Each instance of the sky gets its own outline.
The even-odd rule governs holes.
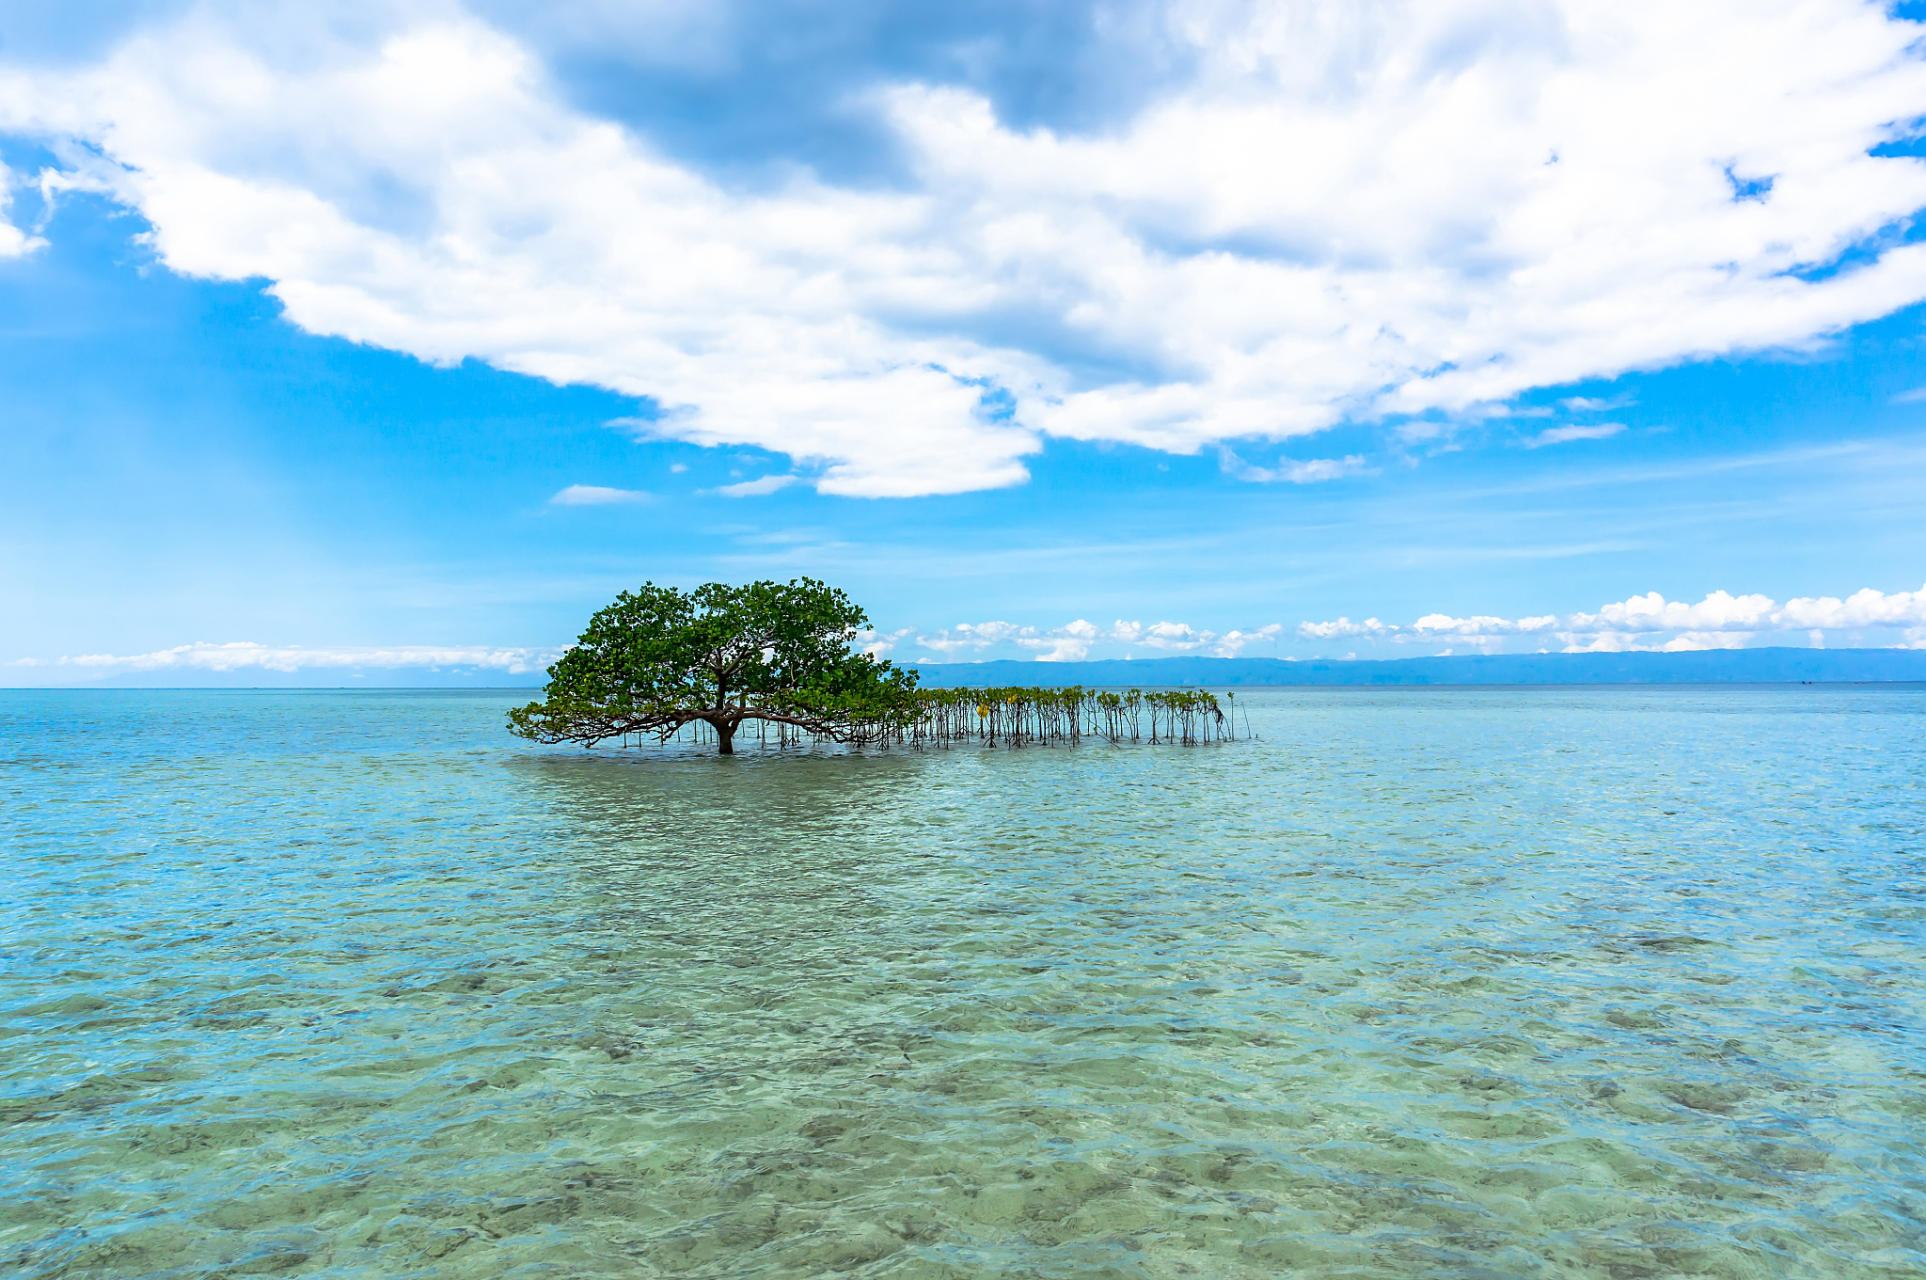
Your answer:
[[[163,679],[532,678],[624,586],[813,576],[847,589],[874,622],[863,643],[898,662],[1211,654],[1290,658],[1757,646],[1926,646],[1926,8],[1830,0],[1346,3],[702,0],[79,2],[0,6],[0,685]]]

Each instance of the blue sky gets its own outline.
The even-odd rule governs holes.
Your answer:
[[[148,674],[531,672],[624,585],[811,574],[848,587],[877,623],[871,642],[899,661],[1211,653],[1380,657],[1549,649],[1926,643],[1926,246],[1918,243],[1926,66],[1908,17],[1865,4],[1628,6],[1608,17],[1558,3],[1027,5],[594,4],[504,4],[108,5],[0,15],[0,151],[10,198],[1,235],[0,682],[59,683]]]

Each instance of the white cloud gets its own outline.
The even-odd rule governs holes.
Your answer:
[[[1245,436],[1285,437],[1380,413],[1470,412],[1528,389],[1694,358],[1811,342],[1926,296],[1926,245],[1875,241],[1926,205],[1926,162],[1867,152],[1926,114],[1926,61],[1912,48],[1920,29],[1860,0],[1623,0],[1426,0],[1170,0],[1147,19],[1193,75],[1098,135],[1015,128],[965,89],[906,82],[866,101],[911,168],[902,188],[838,189],[797,168],[772,186],[736,190],[666,158],[645,139],[576,109],[529,51],[450,3],[375,6],[342,1],[325,22],[296,5],[245,8],[229,23],[206,11],[134,37],[89,67],[0,69],[0,128],[48,140],[76,182],[103,185],[149,220],[162,261],[193,276],[268,279],[296,325],[445,362],[476,356],[507,369],[655,398],[668,410],[642,430],[704,445],[747,444],[790,455],[824,492],[879,496],[960,491],[1019,482],[1044,433],[1186,451]],[[1266,478],[1302,483],[1356,472],[1358,458],[1288,463]],[[986,390],[1014,400],[1014,419],[984,410]],[[18,230],[0,233],[0,252],[23,252]],[[1857,266],[1821,271],[1858,245]],[[1747,199],[1734,182],[1772,180]]]
[[[1333,621],[1300,623],[1297,634],[1304,639],[1323,640],[1367,636],[1375,638],[1386,636],[1400,629],[1395,626],[1388,626],[1375,617],[1369,618],[1359,623],[1354,623],[1346,616]]]
[[[1723,591],[1712,592],[1697,604],[1668,600],[1656,591],[1606,605],[1596,612],[1521,617],[1426,615],[1407,627],[1371,619],[1357,624],[1344,617],[1331,622],[1303,622],[1296,631],[1306,641],[1366,637],[1400,643],[1433,642],[1441,638],[1464,639],[1493,652],[1513,636],[1554,636],[1571,652],[1671,651],[1743,647],[1759,639],[1804,630],[1812,647],[1822,647],[1829,634],[1904,631],[1907,644],[1926,639],[1926,585],[1916,592],[1885,593],[1868,588],[1846,597],[1793,598],[1781,604],[1761,594],[1735,596]]]
[[[1143,623],[1118,620],[1109,631],[1106,637],[1128,644],[1175,652],[1187,652],[1201,647],[1217,639],[1213,632],[1195,630],[1187,624],[1163,621],[1147,626]]]
[[[24,232],[7,217],[12,201],[12,195],[17,179],[7,166],[0,164],[0,259],[4,259],[21,256],[43,246],[45,242],[37,236]]]
[[[550,502],[556,505],[603,505],[637,503],[650,501],[652,496],[645,491],[630,490],[577,484],[566,487],[551,497]]]
[[[10,664],[21,668],[73,668],[95,677],[121,673],[172,670],[226,672],[251,668],[287,673],[303,670],[350,668],[385,669],[467,667],[521,674],[541,671],[560,657],[561,649],[470,646],[413,646],[314,648],[262,645],[248,641],[222,644],[195,643],[137,655],[90,654],[46,659],[20,659]]]
[[[1088,657],[1091,642],[1071,637],[1050,637],[1024,640],[1017,642],[1035,651],[1036,660],[1044,662],[1078,661]]]
[[[798,482],[800,478],[794,475],[769,475],[752,480],[720,486],[711,491],[718,495],[735,498],[768,495]]]
[[[1420,618],[1403,634],[1395,636],[1394,640],[1431,642],[1441,638],[1449,638],[1470,643],[1485,652],[1501,651],[1508,637],[1548,630],[1557,623],[1553,615],[1512,619],[1480,615],[1461,618],[1443,614],[1431,614]]]
[[[1713,592],[1697,605],[1666,600],[1656,591],[1605,606],[1596,614],[1577,613],[1566,619],[1566,629],[1583,632],[1616,632],[1638,634],[1666,631],[1759,630],[1768,629],[1777,609],[1774,600],[1759,594],[1735,597],[1725,591]]]
[[[882,658],[892,652],[900,640],[911,634],[913,629],[904,628],[888,633],[883,633],[873,627],[858,632],[853,639],[857,648],[873,657]]]
[[[1238,657],[1247,646],[1258,643],[1274,643],[1284,631],[1283,625],[1272,623],[1249,632],[1233,629],[1215,640],[1211,650],[1214,656],[1229,657]]]
[[[1854,593],[1843,600],[1831,597],[1790,599],[1777,614],[1777,619],[1784,627],[1834,630],[1879,627],[1893,627],[1926,624],[1926,584],[1918,591],[1887,594],[1868,588]]]
[[[1548,429],[1524,440],[1525,448],[1532,449],[1579,440],[1589,440],[1609,438],[1625,431],[1625,425],[1621,423],[1606,423],[1590,425],[1574,425]]]
[[[1103,637],[1103,633],[1093,624],[1083,619],[1078,619],[1043,636],[1026,635],[1016,640],[1017,645],[1037,651],[1038,661],[1072,661],[1084,659],[1088,654],[1092,644]]]
[[[1448,635],[1470,637],[1484,637],[1530,633],[1548,630],[1556,625],[1557,619],[1551,615],[1513,619],[1506,619],[1490,616],[1476,616],[1457,618],[1442,614],[1432,614],[1419,618],[1410,628],[1428,639]]]

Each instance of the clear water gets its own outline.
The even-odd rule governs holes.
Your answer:
[[[535,749],[500,732],[508,696],[470,693],[0,693],[4,913],[0,946],[0,1269],[17,1276],[718,1276],[1921,1277],[1926,1261],[1926,689],[1788,689],[1316,690],[1245,695],[1259,740],[1235,745],[736,756]]]

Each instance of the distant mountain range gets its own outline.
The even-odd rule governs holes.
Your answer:
[[[1002,661],[918,665],[923,687],[1081,685],[1086,687],[1380,685],[1630,684],[1926,682],[1926,650],[1758,648],[1714,651],[1444,656],[1373,660],[1178,657],[1074,662]]]

